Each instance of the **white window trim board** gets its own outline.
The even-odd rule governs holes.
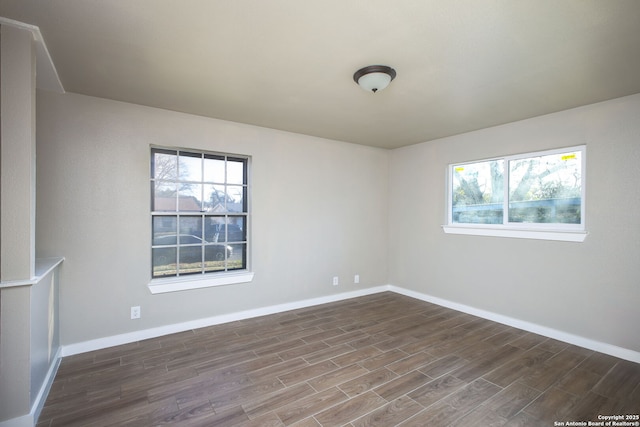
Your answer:
[[[163,279],[153,279],[147,286],[152,294],[157,294],[196,289],[253,282],[254,272],[244,271],[239,272],[223,273],[213,275],[189,276],[182,276]]]
[[[442,225],[443,231],[448,234],[471,235],[481,236],[500,237],[514,238],[533,239],[558,241],[575,242],[583,242],[588,234],[586,231],[560,231],[538,230],[529,230],[517,229],[499,228],[479,227],[455,225]]]

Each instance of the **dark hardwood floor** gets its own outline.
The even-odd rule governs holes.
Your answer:
[[[598,415],[640,414],[640,365],[394,293],[383,293],[185,332],[64,358],[37,426],[152,426],[169,424],[195,426],[551,426],[568,421],[598,421]]]

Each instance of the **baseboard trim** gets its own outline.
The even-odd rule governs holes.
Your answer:
[[[3,421],[0,421],[0,427],[32,427],[36,424],[45,403],[50,390],[53,383],[62,358],[62,348],[58,348],[58,349],[52,360],[42,385],[30,410],[29,414]]]
[[[134,342],[180,332],[241,320],[272,314],[334,302],[382,292],[388,291],[388,285],[336,294],[289,303],[281,304],[222,315],[175,324],[106,337],[68,345],[63,346],[62,351],[63,357]]]
[[[389,285],[388,290],[393,292],[469,314],[527,331],[592,350],[637,363],[640,363],[640,353],[632,350],[605,343],[544,326],[481,309],[425,294],[391,285]]]
[[[59,347],[51,363],[42,385],[38,393],[31,411],[34,421],[36,424],[43,408],[59,367],[62,359],[62,348]]]
[[[522,320],[422,293],[391,285],[385,285],[371,288],[271,306],[222,315],[128,333],[62,346],[62,353],[63,357],[87,352],[184,331],[293,310],[382,292],[389,291],[452,309],[558,340],[634,362],[640,364],[640,352],[635,351]]]

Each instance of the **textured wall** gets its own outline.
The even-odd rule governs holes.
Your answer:
[[[637,187],[640,141],[640,95],[632,96],[387,152],[371,148],[88,97],[40,93],[38,101],[38,249],[41,256],[66,256],[61,282],[61,343],[69,344],[117,334],[390,283],[397,286],[638,352],[640,343],[632,325],[640,324],[638,284],[640,231],[636,221],[640,203]],[[253,270],[257,273],[253,283],[151,296],[146,286],[149,276],[148,152],[150,144],[187,147],[252,155],[253,161]],[[446,165],[450,163],[581,144],[587,144],[587,240],[577,243],[451,235],[443,234]],[[141,304],[143,316],[139,321],[129,321],[129,306]],[[333,288],[330,283],[333,275],[341,276],[341,287]],[[354,273],[361,274],[361,285],[350,284]]]
[[[66,257],[60,280],[61,341],[63,345],[177,323],[386,284],[388,243],[388,151],[117,102],[71,94],[61,95],[38,92],[38,194],[37,239],[38,257],[62,256]],[[255,277],[252,283],[153,295],[146,288],[150,278],[149,156],[151,144],[252,155],[253,196],[252,201],[253,269]],[[141,305],[142,319],[130,321],[130,306]],[[335,288],[331,282],[332,276],[339,276],[342,284]],[[353,274],[360,274],[361,284],[353,285]]]
[[[4,282],[29,280],[34,275],[35,255],[35,58],[31,32],[8,25],[2,25],[0,50],[1,58],[1,116],[0,217],[0,279]],[[29,410],[30,356],[29,287],[1,289],[2,297],[0,308],[0,421],[26,414]]]
[[[638,185],[640,178],[640,94],[391,151],[390,165],[390,283],[425,294],[632,350],[640,351],[640,337],[636,329],[640,322],[640,229],[640,193]],[[576,243],[445,234],[440,227],[445,221],[445,184],[447,164],[581,144],[587,144],[587,187],[586,224],[589,235],[583,243]]]

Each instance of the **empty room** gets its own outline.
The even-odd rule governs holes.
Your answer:
[[[640,2],[635,0],[493,0],[303,1],[281,0],[0,0],[0,427],[109,426],[640,426]]]

